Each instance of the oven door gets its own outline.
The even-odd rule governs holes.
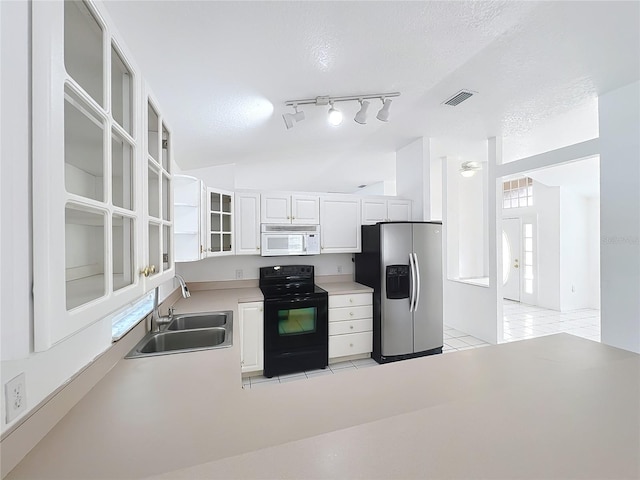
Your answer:
[[[264,333],[265,337],[265,352],[291,352],[311,347],[325,347],[328,343],[328,302],[326,294],[307,295],[298,296],[294,299],[265,299]]]

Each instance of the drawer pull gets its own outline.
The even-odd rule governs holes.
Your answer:
[[[349,302],[352,303],[353,303],[353,298],[349,298]]]
[[[355,327],[352,325],[351,324],[350,329],[353,329]]]
[[[349,315],[352,316],[355,314],[352,312],[350,312]]]
[[[351,346],[349,347],[353,347],[353,343],[348,344]]]

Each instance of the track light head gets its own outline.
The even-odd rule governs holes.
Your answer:
[[[341,111],[337,110],[333,105],[333,102],[330,103],[330,108],[328,112],[329,117],[328,118],[330,124],[334,126],[337,126],[341,124],[343,119],[343,115]]]
[[[383,106],[379,111],[376,117],[379,121],[387,122],[389,118],[389,111],[392,100],[390,99],[386,99],[383,97],[381,97],[381,101],[383,102]]]
[[[297,106],[298,105],[294,105],[295,113],[287,113],[283,114],[283,118],[287,129],[293,128],[294,122],[301,121],[305,119],[305,115],[303,111],[298,111]]]
[[[367,110],[370,104],[370,102],[365,100],[359,100],[361,107],[359,111],[357,113],[354,118],[354,121],[360,124],[366,124],[367,118]]]

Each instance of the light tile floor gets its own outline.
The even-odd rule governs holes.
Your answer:
[[[600,342],[600,310],[584,309],[562,313],[557,311],[511,301],[505,300],[503,306],[504,324],[504,342],[508,342],[538,337],[551,334],[563,332]]]

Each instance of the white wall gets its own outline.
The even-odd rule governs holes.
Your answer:
[[[534,281],[537,286],[537,305],[548,309],[561,310],[560,289],[560,187],[548,187],[538,182],[534,182],[534,205],[533,210],[537,216],[537,281]]]
[[[429,220],[431,212],[430,201],[430,151],[428,138],[421,137],[396,152],[396,189],[398,196],[412,200],[412,211],[413,219],[418,221]]]
[[[488,276],[485,253],[487,252],[486,241],[487,222],[485,217],[486,169],[469,178],[461,177],[458,172],[454,172],[455,181],[452,186],[458,186],[458,216],[459,278],[479,278]],[[454,170],[459,169],[456,164]]]
[[[600,155],[601,164],[600,174],[601,288],[601,339],[603,343],[640,353],[640,134],[640,82],[636,82],[599,97]]]
[[[589,283],[589,299],[588,308],[596,309],[600,310],[600,298],[601,294],[600,275],[600,197],[592,198],[587,199],[588,231],[587,235],[589,265],[587,274]]]
[[[563,312],[589,307],[590,286],[588,277],[589,271],[588,203],[586,197],[581,196],[564,187],[560,187],[560,305]]]
[[[198,282],[236,280],[236,270],[242,270],[242,279],[259,279],[259,267],[288,264],[294,264],[315,265],[315,276],[332,275],[352,275],[354,270],[352,259],[353,254],[325,254],[321,255],[281,257],[266,257],[247,255],[216,257],[209,258],[194,262],[176,263],[177,273],[181,274],[187,282]]]

